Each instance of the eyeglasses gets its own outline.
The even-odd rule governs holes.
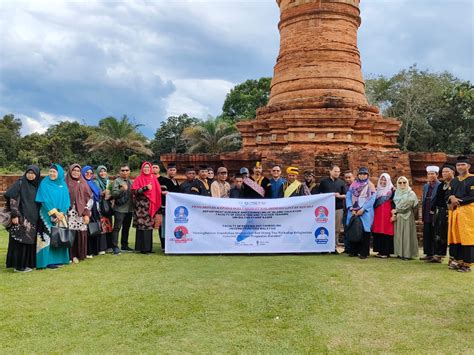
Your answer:
[[[129,169],[121,169],[121,172],[125,172],[130,171]]]
[[[279,172],[282,170],[276,169],[272,169],[273,172]]]
[[[407,182],[406,181],[402,181],[397,183],[400,185],[401,184],[407,184]]]
[[[228,174],[228,172],[219,172],[219,174],[224,174],[222,175],[227,174]]]

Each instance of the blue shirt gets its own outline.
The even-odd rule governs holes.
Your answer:
[[[280,178],[276,181],[273,177],[269,179],[271,187],[270,192],[270,198],[280,198],[284,196],[283,190],[283,186],[286,182],[285,178]]]

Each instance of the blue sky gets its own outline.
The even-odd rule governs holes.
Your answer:
[[[162,120],[171,115],[186,113],[202,118],[219,114],[226,94],[235,85],[247,79],[271,76],[278,51],[279,39],[277,27],[279,12],[275,0],[207,1],[194,0],[114,1],[0,0],[0,115],[12,113],[23,119],[23,133],[42,132],[51,124],[64,120],[75,120],[95,125],[102,117],[127,115],[143,125],[143,132],[151,137]],[[361,0],[362,25],[359,31],[359,41],[364,75],[391,75],[415,63],[422,69],[452,72],[461,79],[474,81],[474,0]]]

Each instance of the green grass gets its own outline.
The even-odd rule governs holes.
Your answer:
[[[33,271],[27,274],[17,274],[6,270],[4,264],[7,242],[7,234],[0,230],[0,353],[20,352],[139,353],[325,353],[332,352],[355,353],[473,353],[474,307],[474,273],[464,274],[449,271],[445,265],[428,264],[418,261],[403,262],[395,259],[383,260],[372,258],[361,260],[339,255],[225,256],[176,256],[124,254],[117,257],[106,255],[58,270]]]

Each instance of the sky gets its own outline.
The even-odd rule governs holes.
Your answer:
[[[201,118],[220,114],[225,97],[232,87],[246,80],[272,75],[279,47],[278,21],[279,11],[275,0],[137,0],[133,1],[81,0],[0,0],[0,116],[12,113],[23,120],[22,133],[44,132],[49,125],[66,120],[73,120],[92,125],[107,116],[121,117],[125,114],[142,127],[142,132],[150,138],[166,117],[184,113]],[[359,31],[358,42],[365,76],[392,75],[416,63],[418,68],[438,72],[448,70],[461,79],[474,81],[474,0],[361,0],[362,25]]]

